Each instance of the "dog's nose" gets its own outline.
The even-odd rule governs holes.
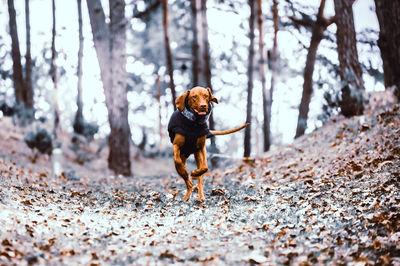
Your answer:
[[[207,104],[205,103],[201,103],[200,106],[200,108],[206,108],[207,106]]]

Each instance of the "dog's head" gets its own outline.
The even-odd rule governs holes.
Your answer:
[[[210,102],[218,103],[218,100],[213,96],[210,88],[194,87],[183,94],[176,99],[176,105],[179,111],[183,111],[186,103],[196,114],[202,116],[207,114],[209,110]]]

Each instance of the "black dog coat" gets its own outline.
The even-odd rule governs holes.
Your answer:
[[[196,142],[198,138],[207,135],[207,139],[213,136],[208,127],[208,118],[211,112],[212,107],[210,105],[210,109],[206,116],[200,116],[196,114],[191,110],[185,107],[183,112],[176,110],[172,115],[169,122],[168,127],[169,136],[172,144],[177,132],[185,137],[185,141],[184,145],[180,149],[181,153],[187,158],[195,152],[199,150],[196,146]]]

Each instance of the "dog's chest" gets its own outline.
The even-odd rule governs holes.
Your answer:
[[[185,143],[181,149],[185,155],[189,155],[193,153],[197,150],[196,143],[198,138],[207,135],[208,137],[211,133],[208,127],[207,123],[201,124],[191,121],[182,115],[179,111],[175,111],[171,117],[168,126],[168,130],[171,142],[173,144],[176,132],[184,136],[185,136]]]

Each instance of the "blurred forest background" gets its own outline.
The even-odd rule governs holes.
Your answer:
[[[234,156],[256,156],[277,146],[289,143],[294,139],[321,126],[333,116],[341,114],[348,117],[362,114],[370,92],[390,89],[399,99],[400,77],[400,24],[400,6],[397,1],[369,0],[318,0],[308,1],[286,0],[207,0],[131,0],[79,0],[75,1],[45,0],[0,0],[0,116],[12,116],[15,125],[27,128],[25,141],[29,147],[50,154],[61,145],[71,145],[57,142],[60,132],[72,132],[71,143],[88,143],[94,140],[99,142],[99,149],[108,144],[108,167],[118,174],[131,175],[132,148],[141,152],[140,156],[169,156],[171,151],[166,132],[167,123],[175,107],[175,99],[186,90],[197,85],[211,88],[221,103],[215,107],[209,128],[220,130],[231,128],[246,121],[252,123],[244,132],[211,140],[210,153]]]

